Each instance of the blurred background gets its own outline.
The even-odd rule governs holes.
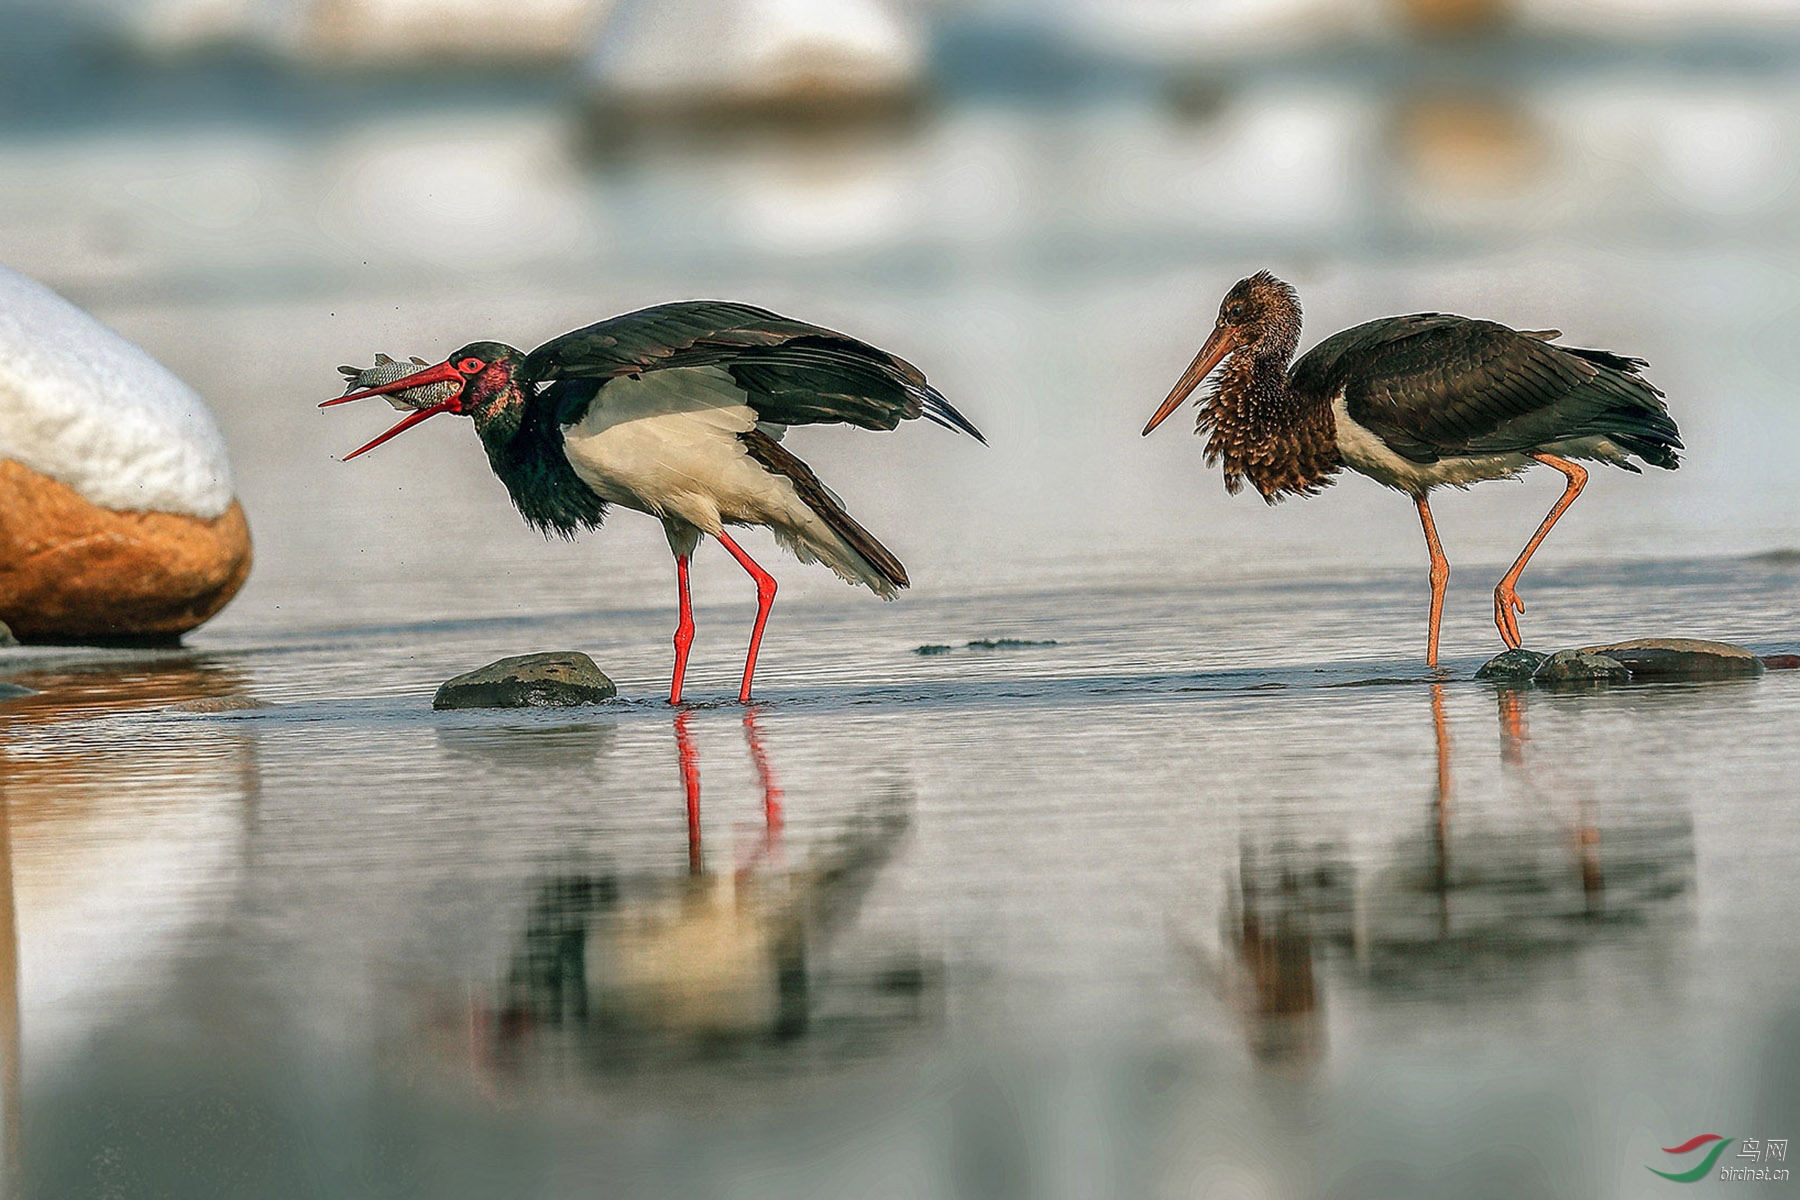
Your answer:
[[[1653,1195],[1666,1147],[1702,1130],[1778,1139],[1800,1130],[1800,969],[1791,934],[1800,876],[1790,788],[1800,709],[1793,671],[1745,684],[1528,698],[1467,680],[1495,642],[1489,590],[1561,483],[1495,484],[1433,504],[1455,572],[1444,630],[1454,682],[1422,678],[1426,559],[1408,504],[1358,476],[1305,503],[1229,499],[1180,421],[1138,438],[1236,278],[1266,267],[1298,286],[1311,342],[1369,317],[1430,309],[1486,317],[1649,359],[1690,450],[1679,473],[1600,472],[1524,579],[1528,645],[1680,632],[1791,652],[1800,617],[1800,413],[1793,376],[1800,291],[1800,2],[1779,0],[0,0],[0,261],[47,284],[144,346],[202,393],[226,432],[258,562],[240,598],[171,654],[29,652],[7,677],[41,691],[0,717],[20,1004],[0,1019],[14,1067],[4,1120],[39,1195],[1592,1197]],[[991,440],[805,428],[789,442],[910,567],[915,589],[889,607],[788,562],[759,676],[770,711],[695,710],[691,729],[646,700],[567,718],[429,713],[437,682],[502,654],[580,646],[636,698],[665,684],[673,579],[661,529],[626,512],[578,544],[545,544],[518,520],[465,425],[443,420],[348,465],[334,460],[387,426],[389,409],[314,409],[377,352],[435,360],[477,337],[523,346],[651,302],[735,298],[857,334],[918,364]],[[750,615],[749,588],[722,555],[701,554],[693,688],[724,695]]]
[[[433,360],[479,336],[524,346],[641,304],[709,294],[750,301],[861,335],[916,362],[991,435],[987,453],[914,431],[890,440],[802,430],[799,445],[929,587],[991,577],[995,545],[1010,544],[1005,576],[1060,575],[1077,562],[1155,577],[1171,561],[1302,574],[1353,535],[1361,564],[1423,564],[1412,514],[1370,482],[1348,477],[1320,504],[1231,504],[1180,431],[1142,444],[1133,435],[1187,361],[1229,284],[1265,266],[1296,284],[1307,307],[1306,342],[1375,315],[1462,311],[1649,358],[1693,450],[1678,476],[1607,479],[1582,499],[1582,533],[1549,541],[1543,563],[1782,549],[1800,505],[1789,372],[1800,226],[1800,11],[1783,0],[1042,0],[680,0],[141,0],[7,1],[0,79],[0,261],[38,278],[140,341],[199,389],[223,420],[258,543],[258,573],[224,622],[273,622],[278,597],[323,568],[348,578],[374,553],[405,557],[414,579],[457,569],[454,547],[422,535],[415,514],[452,508],[508,567],[542,562],[465,433],[438,423],[377,460],[341,468],[330,462],[379,425],[378,415],[310,410],[338,389],[334,366],[385,353]],[[1504,563],[1554,494],[1531,484],[1444,498],[1451,562]],[[609,585],[661,604],[668,574],[655,528],[627,518],[609,536]],[[808,571],[795,587],[836,590]]]

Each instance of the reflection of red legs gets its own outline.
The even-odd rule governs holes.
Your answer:
[[[741,874],[748,873],[759,863],[773,858],[778,851],[783,822],[782,809],[782,790],[770,764],[762,743],[754,708],[745,712],[743,724],[750,753],[762,786],[765,823],[761,842],[739,868]]]
[[[777,588],[776,580],[765,571],[722,530],[715,536],[756,582],[759,607],[749,646],[739,698],[741,703],[749,703],[753,676],[760,643]]]
[[[1503,760],[1521,766],[1524,761],[1524,747],[1529,735],[1527,731],[1523,693],[1513,688],[1502,688],[1498,693],[1499,712],[1503,741],[1502,752]]]
[[[764,799],[765,821],[768,839],[772,844],[779,836],[783,822],[781,805],[783,792],[773,772],[762,744],[754,710],[747,710],[744,715],[744,727],[752,758],[761,782]]]
[[[1584,801],[1578,805],[1576,840],[1584,893],[1589,913],[1597,915],[1602,907],[1604,898],[1604,879],[1600,856],[1600,832],[1595,822],[1592,803]]]
[[[1440,899],[1441,922],[1447,931],[1449,922],[1448,895],[1449,860],[1448,841],[1452,788],[1451,765],[1451,741],[1445,706],[1444,688],[1435,682],[1432,687],[1432,710],[1437,753],[1437,785],[1435,803],[1436,818],[1435,839],[1437,853],[1436,884]]]
[[[689,585],[689,556],[680,554],[676,560],[678,581],[679,611],[678,625],[674,635],[675,657],[671,686],[670,704],[680,704],[684,678],[694,631]]]
[[[1577,464],[1549,454],[1533,453],[1530,457],[1554,468],[1568,478],[1565,492],[1549,512],[1536,533],[1521,552],[1514,564],[1497,586],[1495,592],[1495,622],[1505,644],[1512,649],[1520,648],[1522,642],[1515,615],[1526,609],[1513,590],[1531,556],[1563,513],[1580,493],[1587,479],[1587,471]]]
[[[1450,568],[1442,549],[1426,498],[1419,495],[1416,502],[1431,559],[1430,576],[1432,592],[1428,641],[1428,666],[1436,667],[1438,659],[1439,632],[1444,599]]]
[[[703,873],[700,819],[700,784],[698,754],[689,727],[692,711],[683,711],[677,714],[674,722],[680,768],[686,795],[690,874],[697,876]]]

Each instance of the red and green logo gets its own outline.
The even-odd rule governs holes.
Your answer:
[[[1648,1167],[1652,1173],[1677,1183],[1693,1183],[1707,1176],[1720,1156],[1733,1140],[1717,1134],[1700,1134],[1676,1147],[1662,1148],[1665,1153],[1676,1155],[1688,1154],[1702,1146],[1712,1143],[1711,1147],[1700,1162],[1689,1170],[1678,1172],[1667,1172]]]

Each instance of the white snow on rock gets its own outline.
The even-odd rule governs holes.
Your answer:
[[[64,483],[92,503],[115,511],[160,511],[210,519],[223,513],[232,502],[233,488],[224,440],[200,397],[144,351],[38,283],[0,266],[0,455]]]

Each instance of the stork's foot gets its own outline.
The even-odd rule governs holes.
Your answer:
[[[1504,581],[1495,589],[1495,622],[1500,635],[1509,649],[1519,649],[1523,644],[1515,614],[1525,612],[1525,605],[1519,598],[1510,582]]]

